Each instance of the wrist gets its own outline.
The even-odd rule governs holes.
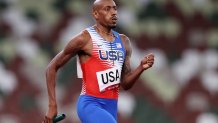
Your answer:
[[[139,65],[138,70],[139,68],[140,73],[141,73],[145,70],[146,70],[143,65]]]
[[[57,107],[57,104],[55,103],[53,104],[49,104],[49,107]]]

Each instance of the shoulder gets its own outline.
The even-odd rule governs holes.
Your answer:
[[[129,48],[130,48],[130,41],[129,37],[128,37],[124,34],[119,34],[122,41],[126,49]]]
[[[128,37],[124,34],[119,34],[121,39],[124,44],[130,44],[130,40],[129,37]]]
[[[66,50],[67,48],[67,51],[71,51],[72,48],[72,50],[74,49],[78,49],[83,50],[86,45],[88,45],[91,37],[89,34],[90,33],[86,30],[82,30],[82,31],[73,37],[68,43],[65,47]]]
[[[80,33],[82,38],[86,39],[90,39],[91,37],[88,31],[86,29],[84,30]]]
[[[75,43],[79,45],[77,46],[82,45],[83,45],[87,43],[91,38],[91,37],[88,31],[86,29],[84,30],[83,30],[76,35],[70,40],[69,44],[74,44]]]
[[[84,30],[82,31],[76,35],[73,39],[77,39],[81,41],[86,41],[90,40],[91,37],[88,31],[86,30]]]

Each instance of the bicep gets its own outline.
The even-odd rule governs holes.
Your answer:
[[[50,64],[52,66],[56,69],[60,68],[62,66],[68,61],[70,60],[72,56],[70,55],[72,54],[65,54],[64,50],[62,51],[56,55],[53,59]]]
[[[129,38],[125,36],[123,40],[126,52],[125,62],[124,60],[124,62],[122,71],[123,75],[128,75],[131,71],[130,60],[132,53],[131,45],[130,42]]]
[[[63,50],[54,57],[50,64],[56,68],[54,69],[57,69],[62,66],[74,56],[80,51],[83,50],[83,49],[85,45],[87,40],[86,41],[85,35],[86,34],[82,33],[76,36],[67,44]]]
[[[131,71],[130,60],[129,56],[128,58],[127,56],[126,58],[123,65],[122,72],[122,76],[128,75]]]

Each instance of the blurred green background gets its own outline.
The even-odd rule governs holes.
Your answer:
[[[218,1],[214,0],[116,0],[119,16],[119,22],[116,30],[127,35],[131,39],[133,51],[131,62],[133,70],[140,63],[140,59],[150,52],[154,52],[156,60],[153,68],[145,71],[132,89],[128,91],[121,91],[119,99],[119,123],[218,123],[218,20]],[[94,0],[0,0],[0,123],[37,123],[41,122],[48,108],[48,102],[45,78],[45,69],[49,62],[66,44],[75,35],[86,28],[94,24],[94,20],[91,16],[91,5]],[[77,79],[76,64],[76,59],[72,58],[58,73],[56,91],[57,89],[58,107],[59,113],[66,113],[67,117],[62,123],[80,123],[76,111],[76,102],[81,90],[81,80]]]

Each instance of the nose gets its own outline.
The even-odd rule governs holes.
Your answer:
[[[111,14],[113,15],[117,15],[117,11],[114,7],[114,9],[112,9]]]

